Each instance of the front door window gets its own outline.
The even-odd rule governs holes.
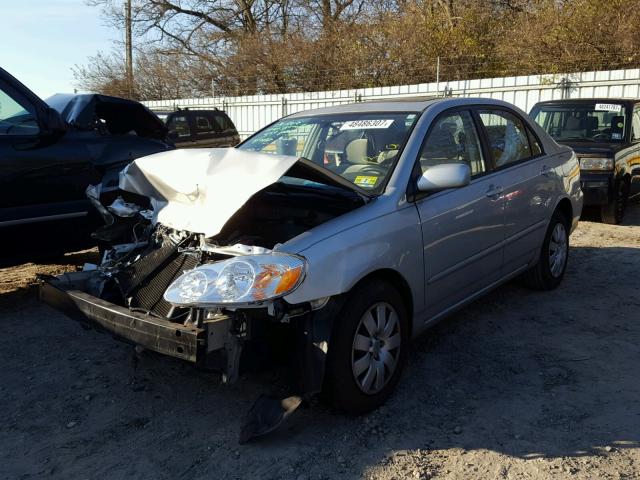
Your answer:
[[[39,129],[36,117],[31,108],[24,106],[9,95],[4,90],[0,89],[0,136],[29,135],[36,135],[39,131]]]
[[[432,166],[444,163],[467,163],[471,169],[472,176],[484,173],[486,168],[479,140],[470,113],[466,111],[456,111],[439,117],[431,129],[422,148],[419,159],[422,173]]]

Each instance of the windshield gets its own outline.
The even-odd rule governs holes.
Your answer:
[[[623,104],[613,102],[609,103],[574,103],[541,105],[534,108],[531,114],[536,122],[557,141],[616,142],[620,142],[624,139],[625,129],[625,110]]]
[[[357,113],[313,116],[284,119],[257,133],[236,148],[259,152],[303,157],[333,172],[357,186],[375,192],[381,189],[390,175],[400,152],[419,114],[414,112],[394,113]]]

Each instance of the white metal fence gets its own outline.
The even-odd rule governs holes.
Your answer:
[[[152,111],[173,110],[177,108],[209,108],[214,107],[225,110],[235,124],[240,134],[244,138],[270,123],[285,115],[304,110],[367,100],[419,96],[444,96],[490,97],[507,101],[528,112],[537,101],[565,98],[621,97],[640,97],[640,69],[620,70],[575,73],[571,74],[537,75],[493,78],[372,88],[298,93],[254,95],[250,96],[177,99],[144,102]]]

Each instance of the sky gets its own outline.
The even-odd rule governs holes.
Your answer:
[[[74,89],[73,66],[86,64],[88,57],[94,55],[99,51],[109,52],[112,48],[114,41],[120,39],[121,33],[105,25],[101,17],[101,8],[87,6],[83,0],[0,0],[0,13],[2,37],[0,48],[0,67],[6,70],[41,97],[45,98],[55,93],[72,93]]]

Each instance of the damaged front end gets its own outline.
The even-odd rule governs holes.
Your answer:
[[[263,180],[268,186],[256,185],[240,194],[233,211],[224,219],[210,211],[214,195],[202,180],[196,186],[197,195],[186,195],[162,184],[140,165],[121,174],[121,195],[106,208],[100,203],[99,188],[92,187],[86,192],[106,222],[94,235],[101,249],[101,262],[78,272],[47,279],[41,287],[41,299],[83,323],[108,332],[126,341],[153,351],[193,363],[199,367],[220,371],[224,382],[234,382],[243,370],[272,365],[288,365],[292,378],[289,398],[263,398],[251,409],[240,439],[244,441],[272,430],[299,404],[299,398],[320,391],[332,322],[341,305],[341,297],[310,299],[305,303],[290,304],[283,298],[304,281],[307,266],[304,257],[279,251],[278,246],[318,225],[363,205],[364,201],[360,196],[347,192],[329,194],[308,189],[298,182],[275,182],[295,163],[288,159]],[[195,223],[209,234],[174,227]],[[194,219],[181,218],[188,209],[189,202],[194,203]],[[210,163],[224,162],[228,154],[220,153]],[[188,193],[195,190],[181,183]]]

